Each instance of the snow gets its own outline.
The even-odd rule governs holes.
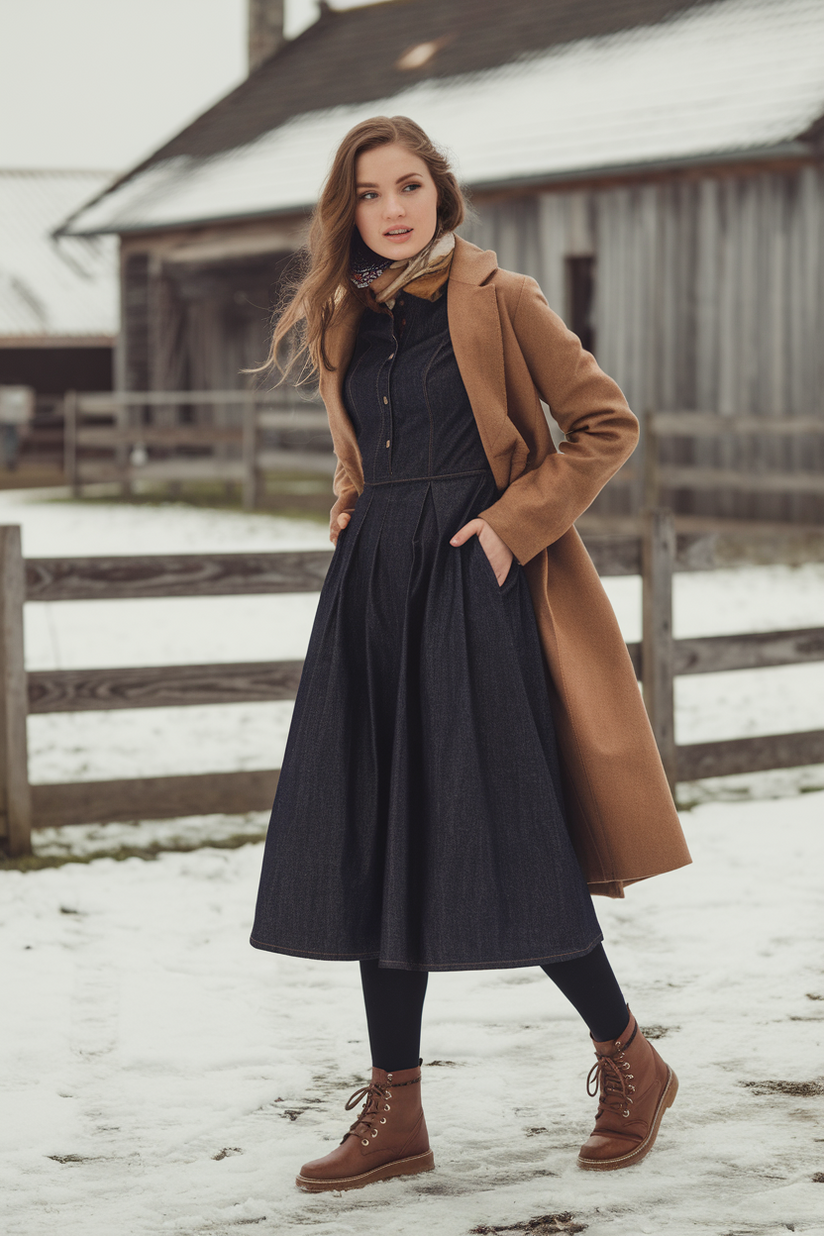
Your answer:
[[[579,1172],[574,1158],[595,1114],[583,1084],[592,1052],[575,1015],[538,969],[433,975],[425,1014],[424,1062],[424,1095],[437,1172],[348,1194],[306,1196],[293,1187],[301,1163],[331,1149],[351,1121],[342,1104],[363,1079],[368,1061],[356,967],[258,953],[247,944],[262,846],[161,853],[154,861],[105,857],[34,872],[0,871],[0,965],[5,978],[0,1013],[3,1183],[0,1216],[7,1236],[226,1235],[245,1225],[264,1232],[462,1236],[475,1228],[570,1212],[591,1236],[824,1233],[820,1106],[824,1028],[824,920],[820,907],[824,768],[736,780],[739,802],[720,784],[683,818],[695,865],[628,889],[624,902],[597,901],[609,953],[632,1007],[680,1078],[681,1090],[653,1153],[636,1169],[604,1175]],[[30,667],[301,656],[316,598],[274,597],[33,605],[26,624]],[[79,717],[32,717],[33,779],[195,770],[199,767],[272,767],[288,717],[259,706],[181,710],[168,725],[158,710],[94,715],[99,728],[78,728]],[[22,524],[26,555],[326,547],[322,525],[168,505],[138,508],[46,502],[15,494],[0,497],[1,522]],[[795,568],[759,567],[677,578],[676,635],[821,624],[824,564]],[[824,684],[812,665],[797,680],[786,670],[687,679],[695,698],[679,695],[679,737],[743,733],[746,726],[824,725]],[[56,830],[38,837],[39,851],[83,855],[124,845],[189,844],[262,829],[264,817],[208,819]],[[606,580],[626,636],[638,636],[638,580]],[[772,672],[786,675],[767,705],[758,685]],[[122,716],[132,726],[125,738],[113,723]],[[752,682],[736,694],[731,678]]]
[[[77,216],[70,225],[72,235],[300,210],[315,202],[335,148],[351,126],[372,115],[411,115],[453,158],[461,179],[470,186],[691,158],[735,154],[793,141],[824,112],[824,8],[819,0],[726,0],[700,6],[656,25],[573,42],[484,72],[418,82],[384,98],[302,114],[247,144],[207,158],[184,155],[151,163]]]
[[[118,262],[116,242],[110,238],[68,238],[57,244],[50,233],[69,215],[110,183],[114,173],[78,171],[0,170],[0,336],[114,336],[118,328]]]

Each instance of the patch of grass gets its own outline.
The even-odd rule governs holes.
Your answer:
[[[224,838],[185,842],[181,841],[153,842],[143,846],[122,846],[90,852],[86,854],[46,855],[31,854],[12,858],[0,856],[0,871],[13,870],[28,872],[57,867],[73,863],[89,863],[105,858],[121,861],[131,858],[137,858],[153,862],[161,853],[188,853],[207,848],[220,849],[236,849],[248,844],[255,844],[264,840],[266,832],[256,831],[247,833],[237,833]]]
[[[242,488],[240,482],[213,480],[181,482],[138,482],[139,488],[133,493],[123,496],[117,486],[75,497],[53,498],[52,502],[91,505],[165,506],[171,503],[202,509],[243,511]],[[260,486],[259,500],[254,513],[287,518],[308,519],[314,522],[325,523],[334,500],[331,477],[315,473],[291,472],[265,475]]]
[[[768,1080],[759,1081],[743,1081],[738,1084],[752,1090],[756,1095],[777,1094],[783,1094],[795,1097],[816,1097],[824,1094],[824,1080],[817,1079],[806,1082],[796,1082],[781,1080]]]

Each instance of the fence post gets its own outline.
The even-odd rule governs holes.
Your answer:
[[[659,446],[656,427],[656,413],[649,409],[645,413],[643,419],[643,510],[652,511],[658,508],[660,500],[659,457]]]
[[[65,392],[63,403],[64,413],[64,468],[67,484],[71,487],[72,497],[78,497],[80,489],[78,470],[77,443],[77,391],[70,390]]]
[[[243,505],[245,510],[255,510],[258,494],[257,453],[257,404],[255,398],[248,398],[242,406],[243,422],[242,451],[243,459]]]
[[[674,659],[672,617],[672,584],[675,561],[676,538],[674,518],[671,511],[658,508],[643,513],[642,564],[643,623],[642,628],[642,681],[644,701],[670,786],[674,792],[677,777],[677,763],[674,726]]]
[[[26,728],[28,708],[26,675],[24,665],[24,643],[23,612],[25,597],[25,568],[22,556],[20,526],[0,526],[0,825],[3,835],[3,847],[11,857],[31,852],[31,796],[28,777],[27,742]]]

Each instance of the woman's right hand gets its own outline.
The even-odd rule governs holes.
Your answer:
[[[335,546],[337,543],[338,537],[341,531],[346,528],[351,518],[351,512],[343,511],[337,517],[336,523],[337,527],[330,530],[330,539]]]

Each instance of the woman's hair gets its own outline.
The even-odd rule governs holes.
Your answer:
[[[349,280],[350,252],[356,206],[356,160],[361,153],[398,142],[425,163],[437,187],[437,227],[433,239],[459,226],[465,217],[465,201],[447,160],[418,125],[407,116],[376,117],[363,121],[351,129],[341,142],[312,217],[305,252],[304,275],[287,292],[287,298],[275,326],[269,358],[262,368],[266,371],[279,370],[283,378],[301,361],[301,380],[308,380],[323,367],[332,370],[325,348],[326,332],[337,314],[355,293]],[[288,336],[292,346],[284,364],[279,353]]]

